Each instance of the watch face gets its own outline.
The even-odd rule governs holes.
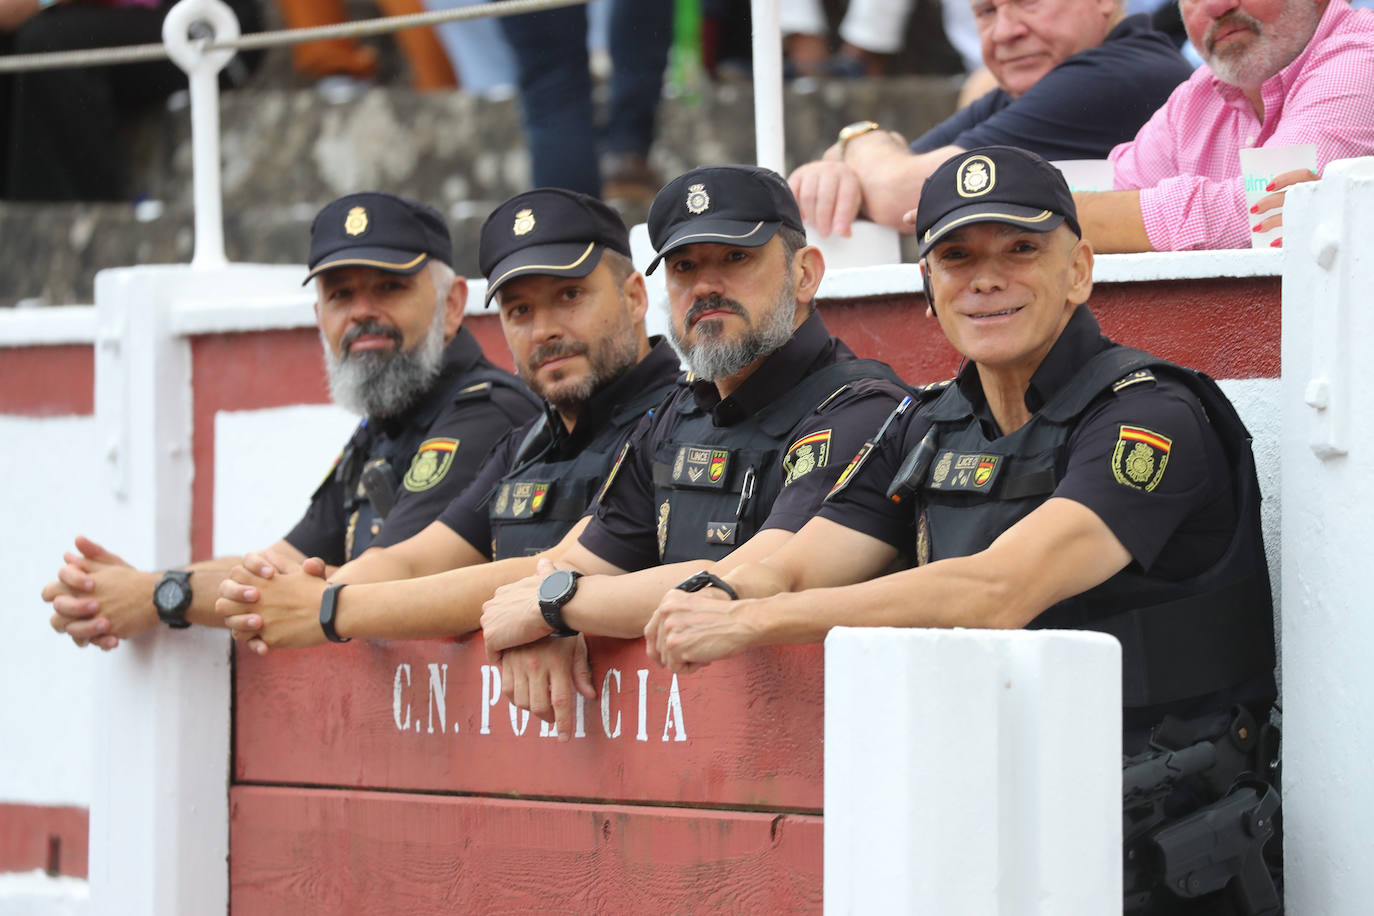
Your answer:
[[[574,578],[570,571],[560,570],[546,576],[538,590],[538,600],[542,603],[557,603],[562,601],[572,587]]]
[[[184,591],[180,583],[174,580],[167,580],[160,583],[155,590],[155,603],[160,607],[168,609],[174,608],[183,599]]]

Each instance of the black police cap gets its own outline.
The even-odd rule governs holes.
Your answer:
[[[404,274],[415,274],[432,258],[452,267],[452,244],[448,228],[442,215],[434,207],[384,192],[361,192],[342,197],[323,207],[312,222],[308,281],[323,271],[339,267],[357,266]]]
[[[676,248],[690,244],[711,243],[756,247],[766,244],[783,225],[804,232],[799,206],[786,181],[777,173],[765,168],[743,165],[721,165],[696,168],[673,180],[661,190],[652,203],[648,218],[650,239],[658,253],[646,271],[651,274],[665,255]]]
[[[947,233],[963,226],[980,222],[999,222],[1038,232],[1049,232],[1065,222],[1081,238],[1074,201],[1063,174],[1038,155],[1016,147],[990,146],[970,150],[946,160],[924,183],[917,211],[916,231],[922,256]]]
[[[488,282],[485,303],[489,305],[496,291],[509,280],[525,275],[544,275],[575,278],[585,277],[595,269],[605,248],[630,257],[628,232],[620,216],[600,200],[578,192],[556,188],[540,188],[518,194],[497,207],[480,228],[479,265]]]

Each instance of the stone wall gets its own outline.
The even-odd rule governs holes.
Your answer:
[[[304,261],[309,222],[320,205],[341,194],[364,189],[382,189],[432,202],[451,217],[459,271],[476,272],[475,244],[480,224],[494,204],[527,187],[528,163],[516,100],[486,100],[459,92],[425,93],[391,88],[375,89],[344,105],[325,104],[313,90],[241,90],[222,97],[226,250],[232,261],[287,263]],[[189,113],[175,106],[146,115],[126,131],[135,159],[134,189],[139,204],[0,205],[0,305],[92,302],[94,273],[104,267],[187,262],[192,250]],[[798,80],[788,88],[785,105],[790,164],[818,156],[845,123],[869,117],[914,137],[953,110],[958,78],[908,76],[863,82]],[[724,83],[709,88],[698,100],[665,99],[652,163],[666,179],[698,164],[754,160],[752,89],[748,84]],[[626,221],[643,222],[645,207],[625,205]]]

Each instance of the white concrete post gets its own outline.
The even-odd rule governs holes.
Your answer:
[[[199,268],[218,268],[228,263],[224,250],[222,212],[218,75],[235,54],[230,49],[204,53],[199,45],[208,38],[191,39],[191,28],[197,23],[203,23],[213,33],[208,37],[223,41],[237,38],[240,33],[238,20],[230,8],[220,0],[180,0],[164,18],[162,33],[169,58],[188,74],[192,131],[194,220],[194,248],[192,266]]]
[[[975,914],[982,916],[1091,916],[1120,911],[1122,895],[1120,648],[1115,639],[1098,633],[1051,631],[840,629],[826,638],[824,904],[826,914],[910,913]]]
[[[786,176],[782,66],[782,39],[779,16],[780,0],[751,0],[752,44],[752,65],[755,102],[756,157],[757,164]]]
[[[1282,339],[1282,700],[1284,733],[1283,802],[1287,913],[1341,916],[1368,913],[1374,896],[1374,871],[1368,867],[1374,844],[1367,815],[1374,810],[1374,782],[1370,778],[1374,739],[1368,720],[1374,701],[1374,673],[1368,658],[1374,643],[1367,550],[1374,506],[1374,390],[1358,369],[1374,351],[1374,260],[1368,247],[1374,235],[1374,157],[1330,163],[1321,181],[1291,188],[1286,201]]]
[[[230,752],[229,638],[223,631],[193,628],[177,632],[161,627],[121,646],[104,659],[92,711],[96,731],[90,819],[90,874],[92,903],[97,913],[148,916],[222,916],[228,906],[228,787]],[[122,533],[117,548],[136,567],[158,570],[183,564],[190,559],[192,398],[189,329],[209,329],[224,312],[262,297],[298,294],[301,268],[243,265],[214,271],[177,266],[111,269],[97,274],[96,427],[108,485]]]

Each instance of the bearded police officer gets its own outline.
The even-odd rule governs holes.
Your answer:
[[[504,434],[536,413],[535,400],[517,379],[488,362],[471,333],[461,326],[467,291],[466,282],[452,273],[450,236],[441,215],[431,207],[381,192],[346,195],[322,208],[312,225],[308,281],[314,279],[318,320],[332,396],[337,403],[365,415],[336,464],[315,493],[302,520],[269,550],[280,563],[316,556],[335,566],[376,547],[400,542],[423,528],[472,480],[484,456]],[[213,609],[219,583],[238,558],[203,561],[165,574],[135,570],[96,543],[78,538],[78,550],[42,594],[54,604],[53,626],[81,643],[94,638],[106,649],[163,621],[176,628],[192,623],[224,625]]]
[[[556,546],[586,512],[634,425],[671,392],[680,373],[677,356],[666,341],[646,336],[647,291],[631,261],[628,233],[619,216],[598,199],[562,189],[538,189],[512,197],[489,216],[482,229],[479,259],[488,278],[487,303],[496,302],[518,374],[545,400],[545,413],[509,434],[492,452],[476,479],[428,527],[404,542],[370,553],[333,574],[333,634],[340,638],[442,636],[475,630],[482,600],[393,608],[384,600],[386,588],[362,589],[362,583],[382,583],[536,554]],[[317,617],[328,583],[309,575],[275,575],[267,582],[246,570],[270,574],[271,565],[250,554],[243,570],[221,586],[222,610],[233,615],[231,625],[254,637],[249,645],[298,648],[326,641]],[[532,560],[475,573],[495,578],[482,595],[533,568]],[[344,585],[355,586],[342,596],[337,590]]]
[[[500,590],[484,609],[482,621],[488,652],[494,655],[548,636],[586,631],[609,636],[638,637],[660,595],[683,575],[667,564],[730,557],[729,563],[765,556],[813,514],[848,458],[905,392],[886,365],[856,358],[844,343],[830,336],[813,304],[825,265],[819,251],[806,245],[797,204],[784,180],[769,170],[743,166],[697,168],[673,181],[658,194],[649,214],[649,232],[666,276],[673,341],[693,374],[632,438],[607,480],[580,542],[560,554],[568,569],[550,570]],[[563,724],[572,707],[542,685],[557,677],[543,668],[502,680],[519,704]]]
[[[1262,784],[1275,750],[1267,716],[1274,697],[1272,607],[1259,521],[1259,494],[1247,432],[1211,379],[1106,340],[1086,304],[1092,285],[1092,250],[1080,237],[1073,201],[1061,175],[1033,154],[1003,146],[962,153],[937,170],[924,186],[917,225],[930,305],[951,343],[969,360],[952,384],[932,386],[895,414],[847,467],[816,518],[764,562],[723,575],[736,600],[720,589],[668,592],[645,632],[651,653],[675,670],[685,670],[757,645],[820,641],[832,625],[1086,628],[1112,633],[1123,645],[1125,750],[1182,749],[1201,742],[1217,763],[1168,800],[1233,804],[1227,790],[1248,779],[1262,787],[1241,802],[1276,808],[1277,796]],[[1137,878],[1128,862],[1128,908],[1171,913],[1178,898]],[[1255,856],[1273,830],[1269,817],[1257,816],[1249,834]],[[910,551],[917,567],[874,579]]]

